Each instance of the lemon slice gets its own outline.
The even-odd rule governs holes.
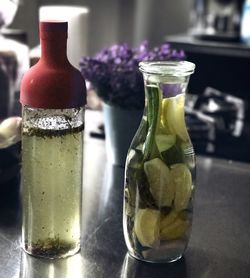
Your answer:
[[[175,144],[176,140],[176,136],[174,135],[169,135],[159,134],[155,136],[155,138],[156,144],[159,151],[159,152],[163,152],[169,149]]]
[[[159,244],[159,235],[160,215],[160,211],[147,208],[145,209],[139,209],[137,213],[136,213],[134,225],[135,233],[141,245],[148,247],[157,247]]]
[[[174,183],[175,189],[175,197],[174,201],[175,209],[178,211],[182,210],[187,208],[191,196],[192,190],[192,176],[190,171],[186,165],[181,163],[179,164],[175,164],[171,166],[170,174],[173,185]]]
[[[174,198],[175,190],[174,186],[171,182],[170,171],[169,169],[164,163],[161,159],[157,158],[151,160],[144,163],[144,170],[150,187],[150,191],[154,199],[159,207],[167,206],[171,206]]]
[[[162,110],[161,108],[161,123],[163,127],[164,128],[169,131],[168,124],[167,116],[167,112],[169,100],[168,98],[164,98],[162,101],[161,106]]]
[[[181,237],[186,233],[188,226],[188,221],[183,220],[179,218],[176,218],[170,225],[166,226],[163,227],[160,232],[160,239],[163,240],[172,240],[177,239]]]
[[[171,133],[170,132],[167,126],[165,126],[165,122],[164,124],[163,120],[159,121],[159,124],[158,124],[156,133],[158,134],[162,134],[163,136],[163,134],[167,135]]]
[[[179,136],[183,141],[187,141],[189,140],[189,136],[186,127],[184,113],[184,107],[185,99],[183,94],[180,95],[176,97],[172,98],[171,97],[168,101],[167,108],[164,110],[166,114],[165,116],[167,119],[168,126],[170,130],[170,132]]]
[[[179,212],[177,212],[174,208],[169,214],[161,219],[160,227],[160,231],[161,230],[168,227],[170,225],[178,218],[179,214]]]

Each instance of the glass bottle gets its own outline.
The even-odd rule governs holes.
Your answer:
[[[194,72],[195,64],[185,61],[167,62],[140,62],[139,69],[143,73],[146,99],[144,113],[141,123],[128,151],[125,172],[125,183],[123,225],[125,239],[129,254],[138,259],[150,262],[170,262],[175,261],[182,257],[187,245],[191,230],[195,176],[195,158],[192,144],[186,128],[184,114],[185,93],[188,83],[190,74]]]
[[[21,86],[21,94],[20,98],[23,108],[22,133],[22,170],[21,174],[23,218],[22,225],[22,247],[27,253],[37,256],[48,258],[60,258],[75,254],[80,248],[81,224],[81,211],[83,156],[84,106],[86,102],[86,92],[85,83],[79,71],[70,64],[66,56],[67,30],[67,22],[40,22],[40,36],[42,55],[38,63],[25,74]]]

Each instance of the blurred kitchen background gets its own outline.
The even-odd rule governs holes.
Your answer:
[[[25,30],[28,36],[28,42],[30,47],[36,46],[39,40],[38,33],[38,25],[39,7],[47,5],[62,5],[83,6],[88,7],[90,11],[88,23],[89,27],[88,46],[88,55],[94,54],[104,47],[107,47],[116,42],[126,42],[131,45],[136,45],[146,38],[154,45],[161,43],[164,37],[163,36],[187,32],[190,20],[190,14],[193,4],[193,0],[157,0],[157,4],[155,0],[104,0],[106,1],[97,0],[20,0],[20,5],[15,18],[10,27]]]
[[[81,47],[74,52],[83,55],[93,55],[104,47],[108,47],[115,43],[127,42],[130,46],[135,46],[147,39],[151,46],[156,46],[165,41],[169,42],[174,48],[184,50],[188,60],[196,63],[196,72],[192,77],[190,83],[186,114],[191,136],[197,153],[235,160],[250,162],[250,119],[249,112],[250,90],[249,74],[250,60],[250,4],[248,0],[125,0],[70,0],[1,0],[0,6],[11,17],[16,13],[15,18],[6,24],[0,17],[1,34],[0,49],[0,121],[7,117],[20,114],[20,106],[18,102],[20,81],[22,74],[39,56],[39,39],[38,26],[39,18],[46,18],[47,10],[42,12],[41,7],[51,5],[68,5],[81,7],[79,18],[75,23],[75,32],[81,37],[81,43],[76,41],[76,35],[71,37],[72,45]],[[54,14],[62,18],[69,16],[70,10],[62,11]],[[93,136],[102,137],[103,130],[100,124]]]

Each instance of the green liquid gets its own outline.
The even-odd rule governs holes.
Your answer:
[[[82,132],[78,130],[77,132],[68,132],[63,131],[60,136],[60,130],[53,134],[54,131],[50,131],[42,136],[37,132],[24,133],[22,139],[22,184],[23,206],[23,226],[22,230],[23,240],[23,248],[29,253],[34,255],[53,258],[60,257],[64,257],[76,253],[80,247],[81,208],[82,164],[83,142]]]

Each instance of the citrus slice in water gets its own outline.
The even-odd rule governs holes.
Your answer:
[[[182,210],[187,208],[191,196],[192,190],[192,176],[190,171],[186,165],[182,163],[178,163],[180,164],[175,164],[171,166],[170,174],[173,185],[174,183],[175,189],[175,196],[174,201],[175,209],[178,211]]]
[[[155,138],[156,144],[159,151],[159,152],[163,152],[169,149],[175,144],[176,140],[176,136],[174,135],[167,135],[163,134],[159,134],[155,136]]]
[[[160,229],[161,230],[168,227],[170,225],[178,218],[179,214],[179,212],[174,209],[173,208],[170,212],[170,213],[165,216],[161,218]]]
[[[150,187],[150,191],[154,199],[159,207],[167,206],[171,206],[172,204],[173,198],[174,200],[175,189],[171,181],[170,172],[169,168],[165,164],[161,159],[157,158],[155,158],[144,163],[144,170]]]
[[[167,110],[169,101],[168,98],[164,98],[162,101],[162,107],[161,105],[162,110],[160,111],[162,111],[161,116],[161,122],[164,128],[168,129],[166,130],[170,129],[168,127],[167,114]]]
[[[159,236],[160,216],[160,212],[157,210],[147,208],[145,209],[139,209],[136,214],[135,218],[134,227],[135,233],[138,239],[142,246],[151,247],[157,247],[159,244]]]
[[[183,94],[180,95],[169,99],[167,104],[167,108],[164,110],[166,114],[165,115],[168,125],[169,128],[171,133],[178,135],[184,142],[189,140],[189,136],[186,127],[184,113],[184,107],[185,99]]]
[[[160,231],[160,239],[163,240],[172,240],[177,239],[183,236],[187,230],[188,226],[188,221],[184,220],[181,219],[177,217],[171,224],[163,226]],[[165,222],[169,221],[170,220],[166,219]],[[170,217],[172,216],[168,216],[166,218]]]

